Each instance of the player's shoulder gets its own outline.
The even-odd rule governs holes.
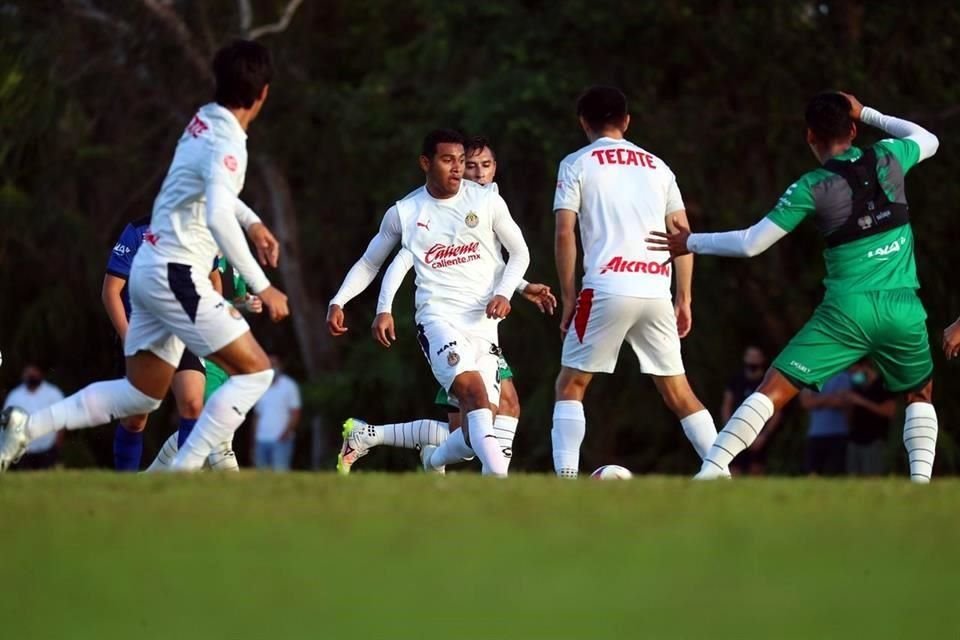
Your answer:
[[[584,158],[588,157],[591,152],[598,147],[597,142],[595,142],[584,146],[568,154],[560,161],[560,167],[577,168],[578,169]]]
[[[420,200],[427,195],[426,185],[423,185],[405,195],[396,202],[396,206],[399,206]]]

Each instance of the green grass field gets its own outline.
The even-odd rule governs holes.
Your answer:
[[[900,479],[869,482],[778,480],[693,483],[685,479],[652,477],[623,482],[565,482],[544,476],[517,476],[507,481],[490,481],[471,475],[450,476],[356,474],[348,479],[324,474],[165,477],[62,473],[0,476],[0,638],[222,638],[226,639],[345,638],[550,638],[930,638],[959,637],[960,483],[949,480],[917,488]]]

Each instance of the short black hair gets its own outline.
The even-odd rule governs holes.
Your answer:
[[[850,113],[851,105],[846,97],[834,91],[830,91],[817,94],[806,106],[805,117],[806,124],[819,143],[828,144],[848,137],[853,123]]]
[[[271,57],[268,49],[261,44],[250,40],[237,39],[217,51],[214,57],[212,67],[216,85],[214,99],[220,105],[230,108],[250,108],[260,96],[265,86],[271,82],[273,73]]]
[[[422,155],[432,159],[436,154],[438,145],[442,143],[451,143],[465,145],[465,140],[463,135],[458,131],[451,129],[436,129],[427,134],[424,138],[421,151]]]
[[[464,146],[465,148],[465,153],[468,158],[471,154],[482,152],[483,149],[489,149],[494,161],[496,161],[496,155],[488,139],[483,136],[472,136],[467,139]]]
[[[599,131],[608,126],[617,126],[622,124],[628,113],[627,99],[624,93],[615,87],[603,86],[592,86],[582,93],[577,102],[577,115],[583,118],[592,130]]]

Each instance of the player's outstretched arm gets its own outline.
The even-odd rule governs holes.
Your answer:
[[[752,257],[764,252],[789,233],[768,218],[763,218],[756,224],[746,229],[717,233],[691,233],[688,228],[678,224],[676,233],[668,233],[653,231],[647,239],[648,250],[669,252],[672,259],[692,253],[730,257]]]
[[[915,162],[920,162],[933,156],[938,151],[939,143],[937,136],[919,125],[908,120],[882,114],[878,110],[862,105],[858,99],[851,94],[839,92],[849,100],[851,104],[850,116],[854,119],[875,127],[897,138],[909,139],[916,143],[919,148],[919,157]]]
[[[389,254],[401,239],[402,231],[398,209],[394,206],[387,211],[382,221],[380,228],[361,257],[351,268],[338,291],[328,306],[327,323],[329,332],[335,336],[342,335],[348,331],[342,309],[347,303],[366,289],[376,276]]]

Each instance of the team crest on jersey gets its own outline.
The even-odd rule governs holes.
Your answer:
[[[238,162],[236,157],[232,155],[226,155],[224,158],[224,163],[228,170],[232,172],[236,171],[238,166]]]
[[[475,228],[479,223],[479,217],[475,212],[471,211],[465,216],[465,224],[470,228]]]
[[[460,361],[460,356],[454,351],[452,350],[447,353],[447,364],[451,367],[456,366]]]

